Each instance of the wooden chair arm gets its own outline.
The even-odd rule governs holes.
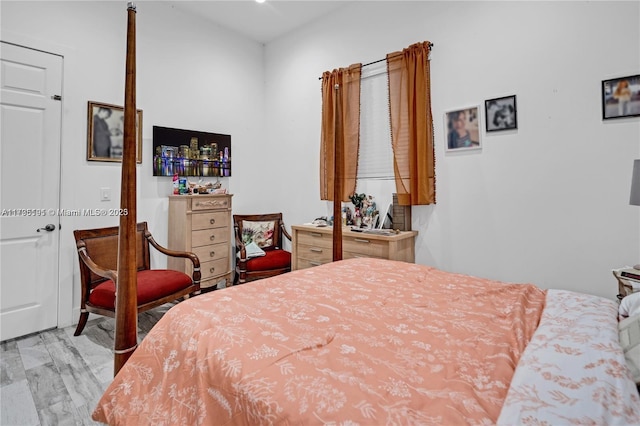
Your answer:
[[[245,262],[247,261],[246,248],[244,244],[242,243],[240,243],[240,258],[239,258],[241,262]]]
[[[104,269],[95,263],[89,256],[86,251],[86,246],[83,244],[78,244],[78,249],[79,257],[88,268],[95,274],[101,277],[109,279],[117,283],[117,272],[113,270],[108,269]]]
[[[150,232],[146,229],[144,236],[155,249],[164,254],[168,256],[175,257],[180,257],[189,259],[193,265],[192,279],[198,288],[199,290],[201,276],[200,265],[199,259],[195,253],[189,252],[171,250],[164,247],[158,244],[155,240]]]
[[[186,258],[190,259],[193,264],[194,270],[197,268],[199,271],[200,265],[199,259],[195,253],[182,251],[177,251],[168,249],[158,244],[153,237],[149,231],[146,231],[144,236],[156,250],[168,256],[175,257],[179,257]]]
[[[292,237],[291,236],[287,231],[284,225],[281,221],[280,226],[284,236],[290,241],[292,241]]]
[[[246,248],[244,244],[241,240],[238,235],[237,229],[236,227],[235,237],[236,253],[240,253],[240,258],[239,258],[241,262],[246,262],[247,258],[246,257]]]

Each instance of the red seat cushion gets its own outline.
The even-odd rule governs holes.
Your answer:
[[[281,249],[277,249],[273,250],[265,250],[265,256],[256,257],[247,261],[246,265],[246,269],[248,272],[255,271],[262,271],[285,268],[290,267],[291,263],[291,253]]]
[[[181,272],[172,270],[144,270],[137,273],[137,304],[141,305],[158,299],[188,287],[193,283],[191,277]],[[91,293],[89,297],[89,301],[92,305],[112,310],[115,309],[115,284],[111,279],[98,285]]]

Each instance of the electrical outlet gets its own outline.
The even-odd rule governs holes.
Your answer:
[[[111,199],[111,189],[106,187],[102,187],[104,188],[100,188],[100,197],[101,201],[110,201]]]

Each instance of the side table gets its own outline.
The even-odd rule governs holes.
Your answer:
[[[626,296],[632,293],[640,291],[640,282],[633,279],[628,278],[621,275],[621,270],[613,270],[612,272],[618,283],[618,292],[617,296],[618,300],[622,300]]]

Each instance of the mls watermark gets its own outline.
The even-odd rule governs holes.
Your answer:
[[[124,216],[128,215],[128,209],[113,208],[105,209],[96,208],[92,209],[63,209],[59,208],[55,209],[51,208],[47,209],[19,208],[17,209],[2,209],[0,212],[0,217],[43,217],[47,216],[70,217],[74,216],[79,217]]]

